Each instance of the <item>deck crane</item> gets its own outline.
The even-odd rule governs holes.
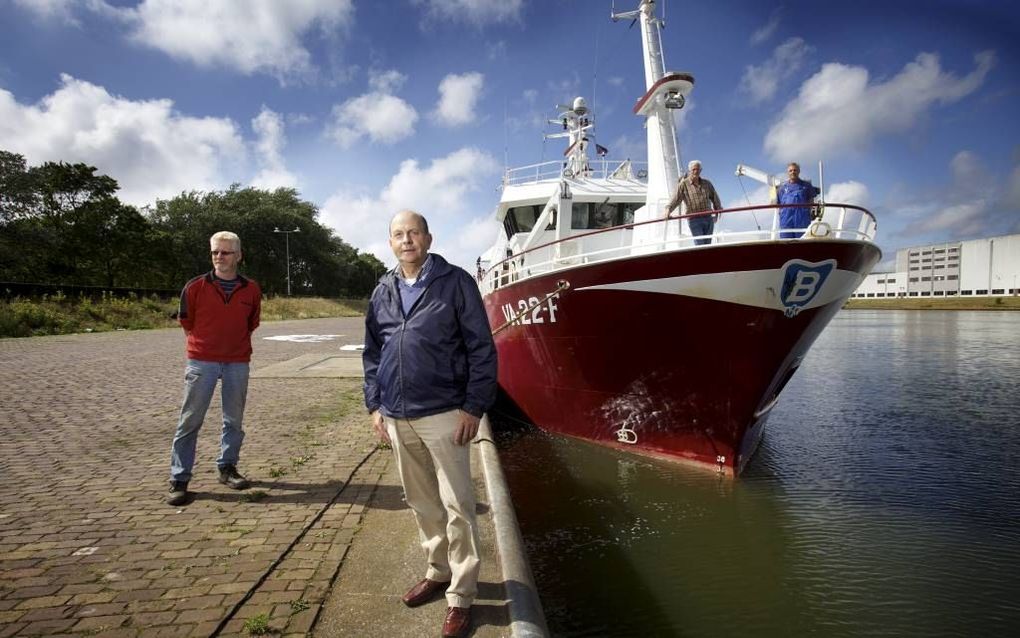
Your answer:
[[[783,180],[777,176],[768,174],[761,170],[742,164],[738,164],[735,173],[737,177],[745,176],[765,184],[769,187],[769,203],[776,203],[777,199],[777,194],[776,190]],[[745,199],[747,198],[745,190]]]

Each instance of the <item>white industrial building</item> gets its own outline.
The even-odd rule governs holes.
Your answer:
[[[853,298],[980,296],[1020,295],[1020,233],[1005,236],[943,243],[897,250],[895,272],[873,273],[867,276],[851,297]]]

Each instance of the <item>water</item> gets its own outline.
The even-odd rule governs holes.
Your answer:
[[[500,433],[501,454],[550,627],[556,636],[959,636],[1020,635],[1020,312],[843,311],[819,339],[772,413],[761,448],[740,480],[735,481],[526,429]]]

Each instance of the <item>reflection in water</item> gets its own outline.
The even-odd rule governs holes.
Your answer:
[[[743,478],[735,482],[689,468],[628,455],[574,440],[506,427],[500,435],[501,453],[549,623],[556,636],[668,635],[699,636],[760,635],[985,635],[1020,628],[1020,603],[1014,593],[1020,561],[1020,482],[1014,461],[1020,454],[1020,313],[854,312],[841,312],[817,343],[772,414],[762,446]]]

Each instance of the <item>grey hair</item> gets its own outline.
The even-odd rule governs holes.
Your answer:
[[[238,235],[229,231],[220,231],[211,236],[210,240],[210,244],[217,241],[227,241],[232,242],[236,249],[239,251],[241,250],[241,241]]]
[[[702,164],[700,160],[691,160],[688,164],[688,171],[692,170],[694,166],[699,166],[701,168]]]

